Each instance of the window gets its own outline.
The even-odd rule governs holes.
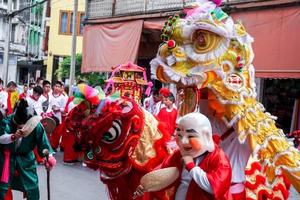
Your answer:
[[[70,28],[70,33],[73,33],[73,13],[70,13],[70,21],[69,25],[70,23],[69,30]]]
[[[17,6],[17,0],[13,0],[12,3],[13,10],[17,10],[18,9]]]
[[[12,24],[11,31],[11,36],[10,40],[12,43],[16,43],[16,27],[17,25],[16,24]]]
[[[79,32],[80,36],[81,35],[83,34],[83,30],[84,24],[83,23],[85,19],[85,15],[86,14],[82,13],[79,15],[80,19]]]
[[[60,19],[60,33],[63,34],[67,34],[68,32],[68,13],[66,12],[61,12]]]
[[[3,64],[3,53],[0,53],[0,64]]]
[[[59,34],[66,35],[70,35],[72,34],[73,22],[72,17],[73,19],[73,12],[71,11],[61,11],[60,14],[59,32]],[[82,12],[78,12],[76,23],[77,35],[82,35],[83,31],[83,23],[85,14]]]

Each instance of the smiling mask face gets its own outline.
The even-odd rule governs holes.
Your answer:
[[[189,155],[195,158],[201,155],[207,151],[211,153],[214,149],[214,145],[212,137],[212,132],[211,125],[207,117],[199,113],[190,113],[181,118],[178,124],[177,132],[176,136],[176,140],[179,147],[183,156]]]

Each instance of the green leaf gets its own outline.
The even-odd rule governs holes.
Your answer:
[[[101,86],[105,84],[105,80],[106,78],[105,73],[94,72],[86,73],[82,74],[81,72],[82,58],[82,54],[77,54],[76,56],[75,73],[75,77],[78,81],[79,79],[87,81],[89,85],[94,86]],[[63,59],[63,61],[59,64],[59,68],[55,71],[54,75],[58,78],[64,80],[69,78],[70,74],[71,57],[69,56],[68,56]]]

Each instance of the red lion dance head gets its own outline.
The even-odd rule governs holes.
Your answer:
[[[134,191],[139,184],[141,176],[157,167],[168,154],[164,144],[168,138],[163,129],[156,119],[150,114],[142,109],[134,100],[124,97],[112,102],[106,100],[102,100],[97,108],[92,106],[86,100],[72,110],[67,119],[67,125],[68,129],[74,132],[76,136],[76,145],[81,147],[85,154],[85,161],[88,166],[94,169],[99,169],[102,181],[108,186],[111,199],[131,199]]]

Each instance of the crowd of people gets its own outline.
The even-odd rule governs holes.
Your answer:
[[[64,155],[63,159],[64,163],[71,163],[78,162],[80,155],[73,150],[74,138],[73,134],[69,133],[66,128],[64,121],[67,114],[74,106],[72,101],[73,97],[69,98],[67,94],[68,90],[61,81],[56,81],[51,88],[51,81],[38,78],[36,83],[31,83],[23,86],[23,90],[19,91],[17,84],[11,80],[5,88],[0,78],[0,118],[1,122],[0,137],[1,150],[0,157],[0,167],[2,172],[1,176],[0,191],[0,199],[8,200],[12,198],[12,194],[11,189],[22,191],[28,200],[32,200],[39,199],[38,180],[36,169],[36,163],[45,165],[47,170],[52,169],[56,162],[54,157],[55,151],[59,148],[64,151]],[[30,136],[25,135],[23,128],[26,124],[33,116],[38,116],[41,121],[30,134]],[[49,133],[47,127],[50,121],[53,128]],[[49,160],[44,158],[49,155]]]
[[[162,122],[167,128],[168,126],[167,130],[169,131],[170,137],[172,137],[175,131],[175,130],[177,119],[178,114],[177,107],[175,104],[175,97],[171,91],[167,88],[163,87],[164,88],[158,89],[160,90],[154,89],[149,97],[145,98],[143,102],[143,106],[145,109],[156,117],[158,121]]]
[[[35,166],[35,163],[44,164],[46,163],[48,168],[53,168],[55,160],[52,155],[52,164],[45,162],[43,150],[47,149],[53,154],[59,149],[63,151],[63,162],[67,164],[71,164],[82,160],[82,155],[73,149],[75,136],[66,129],[65,118],[75,105],[72,101],[74,97],[67,94],[68,90],[61,81],[56,81],[52,86],[50,81],[39,78],[34,85],[32,82],[28,87],[24,84],[22,93],[18,94],[16,83],[10,81],[4,89],[3,85],[3,81],[0,80],[0,101],[2,124],[0,132],[0,142],[3,146],[0,158],[0,169],[2,166],[2,174],[0,186],[0,195],[5,196],[5,200],[11,199],[11,195],[10,188],[23,191],[29,200],[35,199],[39,199],[36,168],[34,167],[32,172],[25,170],[23,164],[29,161],[19,159],[14,166],[10,166],[10,173],[17,171],[17,177],[15,174],[7,177],[15,177],[5,181],[4,175],[7,151],[22,158],[27,154],[31,156],[30,165]],[[188,130],[180,131],[177,130],[181,123],[184,128],[189,121],[183,123],[184,119],[179,119],[177,107],[181,104],[176,101],[175,97],[168,88],[164,87],[158,90],[153,88],[151,95],[143,100],[143,105],[144,109],[151,113],[162,125],[166,127],[170,141],[167,145],[172,152],[173,145],[177,146],[173,149],[179,148],[184,154],[185,148],[196,149],[199,154],[193,157],[189,157],[185,160],[185,165],[190,167],[181,172],[186,174],[192,170],[200,162],[193,163],[193,158],[198,157],[204,153],[197,150],[198,146],[205,146],[203,139],[200,133],[203,129],[202,124],[198,131],[195,129],[197,120],[192,121]],[[33,115],[37,115],[41,117],[42,124],[37,127],[31,137],[24,137],[22,134],[22,128]],[[209,194],[212,190],[212,185],[208,184],[207,178],[202,172],[194,172],[198,178],[205,182],[204,185]],[[46,128],[50,120],[55,124],[54,129],[50,131]],[[209,125],[211,130],[209,134],[209,141],[212,140],[212,132],[219,128]],[[244,181],[244,177],[241,178],[234,175],[233,180],[237,182]],[[203,110],[200,111],[207,116],[216,112]],[[187,143],[185,140],[191,141],[191,136],[196,140]],[[229,163],[226,157],[224,162]],[[184,195],[188,189],[185,187]],[[197,131],[191,134],[190,131]],[[168,166],[171,163],[164,163]],[[214,117],[209,117],[210,121]],[[245,154],[245,159],[249,156]],[[228,177],[232,177],[229,172]],[[203,123],[200,119],[199,124]],[[196,118],[202,118],[198,115]],[[222,132],[221,129],[216,131]],[[242,168],[237,170],[243,171]],[[19,180],[19,184],[15,185]],[[203,108],[208,107],[204,105]],[[14,159],[16,157],[10,156]],[[34,137],[38,138],[37,141]]]

